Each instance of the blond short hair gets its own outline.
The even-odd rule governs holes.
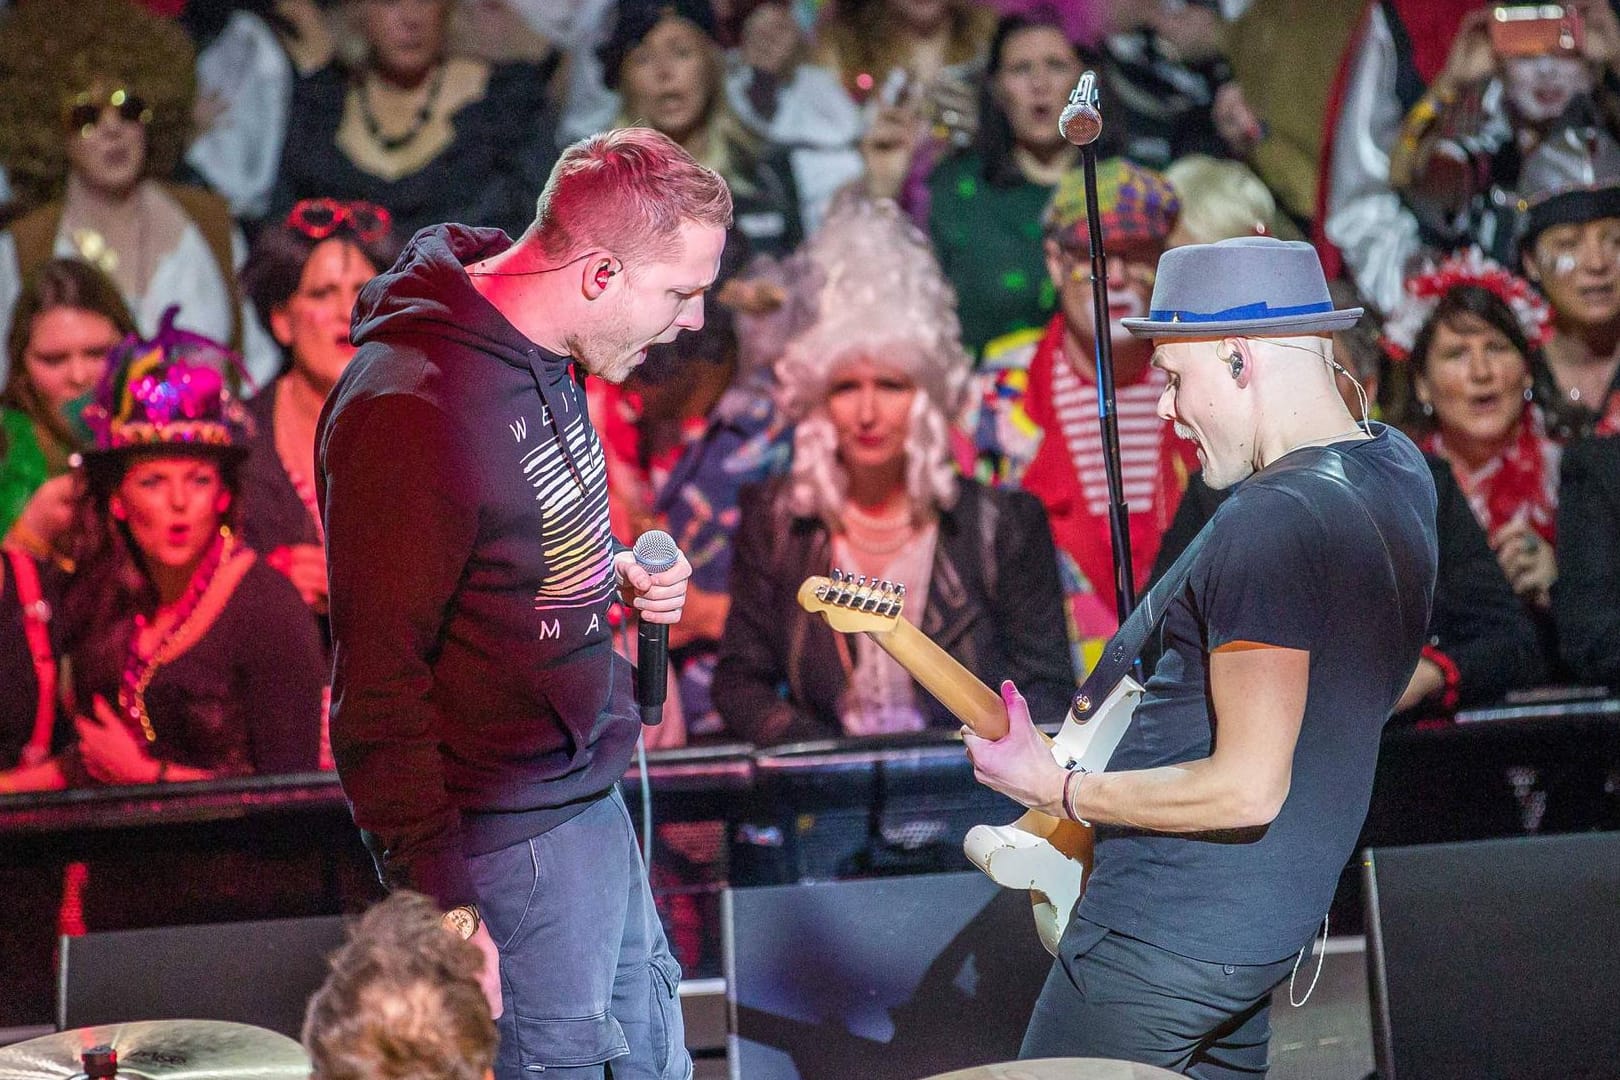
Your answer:
[[[1182,157],[1169,165],[1164,173],[1180,200],[1178,231],[1191,243],[1205,244],[1238,237],[1270,234],[1277,210],[1275,197],[1258,176],[1243,163],[1194,154]]]
[[[670,138],[646,127],[625,127],[587,137],[564,150],[539,197],[532,232],[549,259],[567,258],[594,247],[610,251],[622,258],[669,258],[676,253],[680,228],[688,222],[729,229],[733,216],[732,196],[723,178],[714,170],[701,164]]]

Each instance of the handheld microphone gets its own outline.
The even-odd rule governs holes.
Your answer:
[[[650,622],[644,618],[638,620],[638,659],[636,673],[636,697],[643,725],[658,725],[662,720],[662,710],[666,697],[668,661],[668,624]],[[651,530],[641,535],[634,544],[633,555],[637,563],[650,573],[656,574],[672,568],[679,559],[678,548],[670,535],[661,530]]]
[[[1098,107],[1098,97],[1094,72],[1086,71],[1082,75],[1065,108],[1061,112],[1058,124],[1059,132],[1066,141],[1077,146],[1089,145],[1099,138],[1103,127],[1102,117]]]

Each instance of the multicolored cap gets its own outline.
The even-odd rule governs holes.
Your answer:
[[[149,341],[131,333],[110,353],[107,369],[90,402],[81,413],[92,447],[86,458],[109,456],[124,452],[169,447],[206,452],[246,454],[247,414],[225,384],[224,371],[241,363],[230,349],[208,338],[173,326],[178,307],[166,310],[158,333]]]
[[[1169,182],[1159,173],[1118,157],[1103,160],[1096,165],[1099,215],[1105,241],[1148,241],[1162,245],[1174,228],[1181,204]],[[1081,251],[1088,249],[1090,232],[1087,216],[1083,168],[1070,169],[1060,180],[1042,216],[1043,232],[1067,249]]]

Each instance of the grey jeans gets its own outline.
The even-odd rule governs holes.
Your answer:
[[[654,904],[630,819],[618,788],[564,824],[532,839],[469,860],[481,914],[499,951],[504,1012],[497,1025],[501,1041],[495,1070],[498,1080],[533,1080],[538,1074],[571,1080],[689,1080],[693,1067],[684,1044],[684,1027],[677,989],[681,972],[669,950]]]

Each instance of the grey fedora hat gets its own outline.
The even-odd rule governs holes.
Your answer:
[[[1165,252],[1160,259],[1148,318],[1124,318],[1121,323],[1138,337],[1204,337],[1232,334],[1251,336],[1286,336],[1348,329],[1363,315],[1363,308],[1334,309],[1317,252],[1309,243],[1248,235],[1211,244],[1181,246]]]

